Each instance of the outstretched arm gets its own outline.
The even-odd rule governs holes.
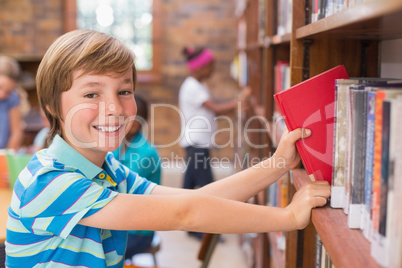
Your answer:
[[[300,159],[294,145],[295,141],[304,135],[310,134],[300,129],[290,132],[285,132],[274,156],[249,169],[222,180],[212,183],[197,190],[188,190],[156,186],[151,196],[119,194],[107,205],[96,213],[80,221],[79,224],[100,228],[120,230],[180,230],[219,233],[267,232],[281,230],[285,231],[305,228],[309,221],[312,208],[325,205],[330,193],[329,183],[321,181],[309,183],[301,188],[295,195],[290,205],[285,208],[280,208],[255,205],[237,201],[245,201],[266,187],[290,169],[295,167]]]
[[[246,87],[241,90],[239,97],[236,99],[228,101],[222,103],[218,103],[211,100],[209,100],[203,103],[203,106],[212,111],[217,115],[220,115],[225,113],[230,112],[238,108],[239,104],[241,109],[247,109],[248,107],[248,99],[250,98],[251,92],[251,88],[247,87]]]
[[[79,224],[105,229],[124,230],[181,230],[214,233],[234,233],[284,231],[299,229],[303,228],[309,223],[311,208],[324,205],[330,193],[328,182],[315,182],[302,187],[295,196],[291,204],[286,208],[269,207],[234,201],[222,198],[194,193],[175,195],[151,196],[119,194],[107,205],[96,213],[80,221]]]
[[[273,156],[245,170],[223,179],[207,185],[196,190],[194,190],[202,194],[215,196],[238,201],[245,201],[254,196],[259,192],[266,188],[273,183],[298,164],[300,158],[296,150],[294,143],[299,139],[303,137],[308,137],[310,134],[308,130],[297,129],[291,132],[285,131],[278,146],[277,150]],[[189,190],[174,188],[170,188],[161,186],[157,186],[153,191],[152,194],[176,194],[183,193]]]

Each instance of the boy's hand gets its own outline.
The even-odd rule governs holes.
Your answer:
[[[330,184],[326,181],[315,181],[305,185],[296,192],[290,204],[286,208],[291,214],[291,219],[293,219],[297,229],[304,229],[308,224],[310,220],[311,210],[313,208],[323,206],[327,203],[327,199],[329,198],[330,194]]]
[[[296,167],[300,160],[300,156],[297,152],[295,145],[295,142],[301,138],[305,138],[311,135],[311,131],[307,129],[302,129],[300,128],[290,132],[285,128],[279,143],[277,150],[273,156],[277,159],[278,163],[282,163],[284,161],[287,169],[291,169]]]

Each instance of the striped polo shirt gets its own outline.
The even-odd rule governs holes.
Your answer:
[[[106,205],[119,193],[149,194],[156,185],[141,177],[124,166],[114,158],[112,153],[108,153],[101,168],[93,164],[64,141],[60,136],[56,136],[51,146],[35,154],[25,168],[20,174],[14,188],[11,204],[8,210],[8,216],[6,239],[6,267],[123,267],[127,233],[126,231],[107,230],[85,226],[78,224],[80,220],[95,213]]]

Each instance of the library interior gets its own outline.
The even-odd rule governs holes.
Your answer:
[[[402,0],[92,0],[0,0],[0,267],[32,267],[51,267],[204,268],[285,268],[402,267],[402,139],[398,138],[402,130]],[[118,200],[120,193],[149,194],[154,190],[160,194],[169,187],[168,194],[194,189],[209,197],[208,186],[214,181],[224,185],[227,177],[240,180],[240,173],[267,162],[272,170],[285,170],[276,178],[267,178],[263,187],[244,202],[251,207],[276,207],[282,211],[289,211],[292,203],[307,186],[325,180],[331,193],[325,205],[313,205],[307,227],[265,232],[220,232],[212,230],[233,230],[233,221],[252,222],[259,226],[262,221],[234,215],[217,223],[213,212],[201,221],[213,226],[210,233],[172,230],[169,221],[152,224],[156,231],[128,231],[128,240],[107,224],[95,223],[94,219]],[[299,128],[311,129],[311,136],[303,137],[294,143],[301,161],[294,167],[281,166],[279,152],[289,141],[285,134]],[[79,61],[94,59],[104,52],[108,58],[121,43],[132,54],[135,78],[120,59],[110,64],[119,68],[113,75],[107,75],[108,65],[98,60],[92,66]],[[125,124],[121,127],[116,120],[112,128],[101,122],[87,130],[68,133],[67,125],[78,126],[95,119],[94,112],[101,114],[102,109]],[[91,35],[99,32],[118,41],[100,52],[85,51],[98,48],[89,42],[101,42]],[[81,187],[100,191],[95,204],[83,199],[95,198],[95,193],[67,194],[67,187],[79,192],[79,186],[68,173],[80,175]],[[88,82],[79,97],[72,95],[75,83],[81,79]],[[126,210],[130,214],[140,214],[152,219],[150,209]],[[79,170],[87,163],[100,169],[96,174]],[[67,113],[61,104],[77,104],[80,97],[86,101],[74,107]],[[98,167],[88,156],[101,154],[103,160]],[[232,195],[235,190],[226,188],[216,201]],[[75,39],[80,42],[75,49],[63,43]],[[50,53],[64,53],[64,61],[56,60]],[[132,94],[136,100],[137,117],[132,117],[133,105]],[[50,95],[44,83],[56,83]],[[117,139],[123,144],[114,147],[110,144]],[[67,116],[55,115],[54,107]],[[57,160],[56,148],[63,148]],[[106,93],[106,89],[116,90],[117,94]],[[124,241],[123,247],[110,244]],[[115,55],[125,55],[119,47]],[[132,82],[123,79],[128,73]],[[250,225],[247,230],[260,230]],[[122,106],[112,104],[117,99]]]

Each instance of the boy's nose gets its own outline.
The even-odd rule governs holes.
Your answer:
[[[119,100],[117,99],[111,99],[108,101],[106,101],[106,114],[109,115],[121,115],[123,108],[122,110],[122,105],[121,105]]]

